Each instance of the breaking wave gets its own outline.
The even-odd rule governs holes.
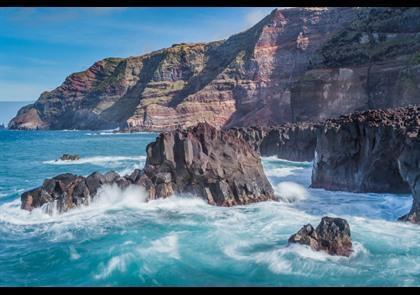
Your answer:
[[[309,193],[305,187],[297,183],[293,182],[285,181],[286,182],[281,182],[274,186],[274,190],[276,195],[280,200],[291,203],[292,202],[303,200],[308,198],[309,194]]]

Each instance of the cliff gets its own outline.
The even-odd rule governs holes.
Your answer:
[[[339,190],[357,192],[402,193],[410,193],[410,185],[406,181],[408,172],[402,176],[400,173],[398,160],[403,150],[408,148],[405,142],[412,129],[420,126],[420,106],[381,110],[374,110],[343,116],[337,119],[329,119],[317,132],[317,140],[311,186],[315,188],[324,188],[330,190]],[[408,162],[415,167],[416,163],[414,155],[406,155],[403,162]]]
[[[311,58],[309,68],[295,85],[292,91],[292,100],[293,120],[300,121],[324,120],[344,114],[371,109],[391,108],[413,104],[420,104],[420,98],[418,94],[420,82],[420,8],[415,7],[409,8],[377,8],[359,9],[353,21],[343,27],[331,38],[321,46]]]
[[[61,86],[50,92],[44,92],[34,104],[22,108],[9,124],[10,129],[104,129],[120,127],[124,129],[161,131],[191,126],[205,121],[217,127],[248,126],[267,126],[289,122],[322,120],[355,111],[420,103],[418,93],[420,61],[418,54],[420,27],[420,8],[295,8],[284,10],[275,10],[250,29],[221,41],[193,44],[176,44],[171,47],[138,57],[120,58],[108,58],[97,62],[86,71],[70,75]]]

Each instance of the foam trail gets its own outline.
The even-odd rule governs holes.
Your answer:
[[[88,157],[73,161],[59,160],[50,160],[42,162],[45,164],[56,165],[71,165],[92,164],[104,166],[111,164],[116,163],[127,161],[140,161],[144,162],[147,158],[144,156],[96,156],[92,157]]]
[[[303,170],[303,168],[299,167],[285,167],[281,168],[278,168],[266,169],[265,174],[269,177],[273,176],[278,177],[284,177],[288,176],[293,175],[299,170]]]

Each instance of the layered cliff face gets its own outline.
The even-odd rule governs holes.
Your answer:
[[[416,7],[408,8],[384,8],[359,9],[355,18],[350,24],[344,26],[335,35],[322,45],[312,57],[309,68],[292,89],[292,100],[293,120],[322,120],[338,116],[342,114],[370,109],[389,108],[414,104],[420,104],[419,88],[420,82],[420,9]]]
[[[318,130],[311,186],[315,188],[324,188],[330,190],[340,190],[356,192],[401,193],[410,193],[410,185],[406,182],[407,176],[400,174],[398,159],[406,146],[405,142],[410,130],[420,125],[420,106],[382,110],[372,110],[360,113],[356,113],[336,119],[327,120],[322,128]],[[416,160],[406,152],[403,162],[408,162],[415,166]]]
[[[291,161],[312,161],[314,158],[315,146],[316,148],[317,129],[321,127],[321,123],[315,123],[302,122],[298,123],[289,123],[278,126],[270,127],[237,127],[229,129],[229,131],[248,142],[261,156],[276,156],[279,158]]]
[[[69,76],[61,86],[50,92],[43,93],[36,103],[22,108],[8,126],[13,129],[61,129],[65,128],[92,129],[122,127],[134,130],[165,130],[194,125],[198,122],[206,121],[217,127],[222,126],[251,125],[267,125],[275,123],[292,121],[291,98],[291,86],[306,69],[310,58],[342,25],[349,22],[355,15],[355,9],[349,8],[300,9],[275,10],[252,28],[222,41],[205,44],[180,44],[142,56],[123,59],[106,59],[96,63],[86,71]]]

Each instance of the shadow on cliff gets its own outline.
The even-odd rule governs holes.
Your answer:
[[[217,78],[218,75],[220,74],[231,64],[241,51],[245,51],[246,56],[250,56],[260,34],[262,29],[270,18],[270,14],[254,26],[246,31],[232,36],[218,46],[210,49],[208,59],[203,70],[198,75],[194,76],[189,80],[187,85],[178,93],[173,97],[168,106],[174,108],[190,95],[198,92],[204,88]]]
[[[135,85],[119,100],[109,108],[104,111],[101,115],[104,119],[120,124],[124,122],[133,115],[141,99],[141,95],[149,82],[153,79],[153,75],[158,68],[160,63],[164,57],[164,51],[160,51],[155,54],[151,54],[151,56],[143,61],[143,66],[141,69],[139,76],[140,78],[136,85]]]

